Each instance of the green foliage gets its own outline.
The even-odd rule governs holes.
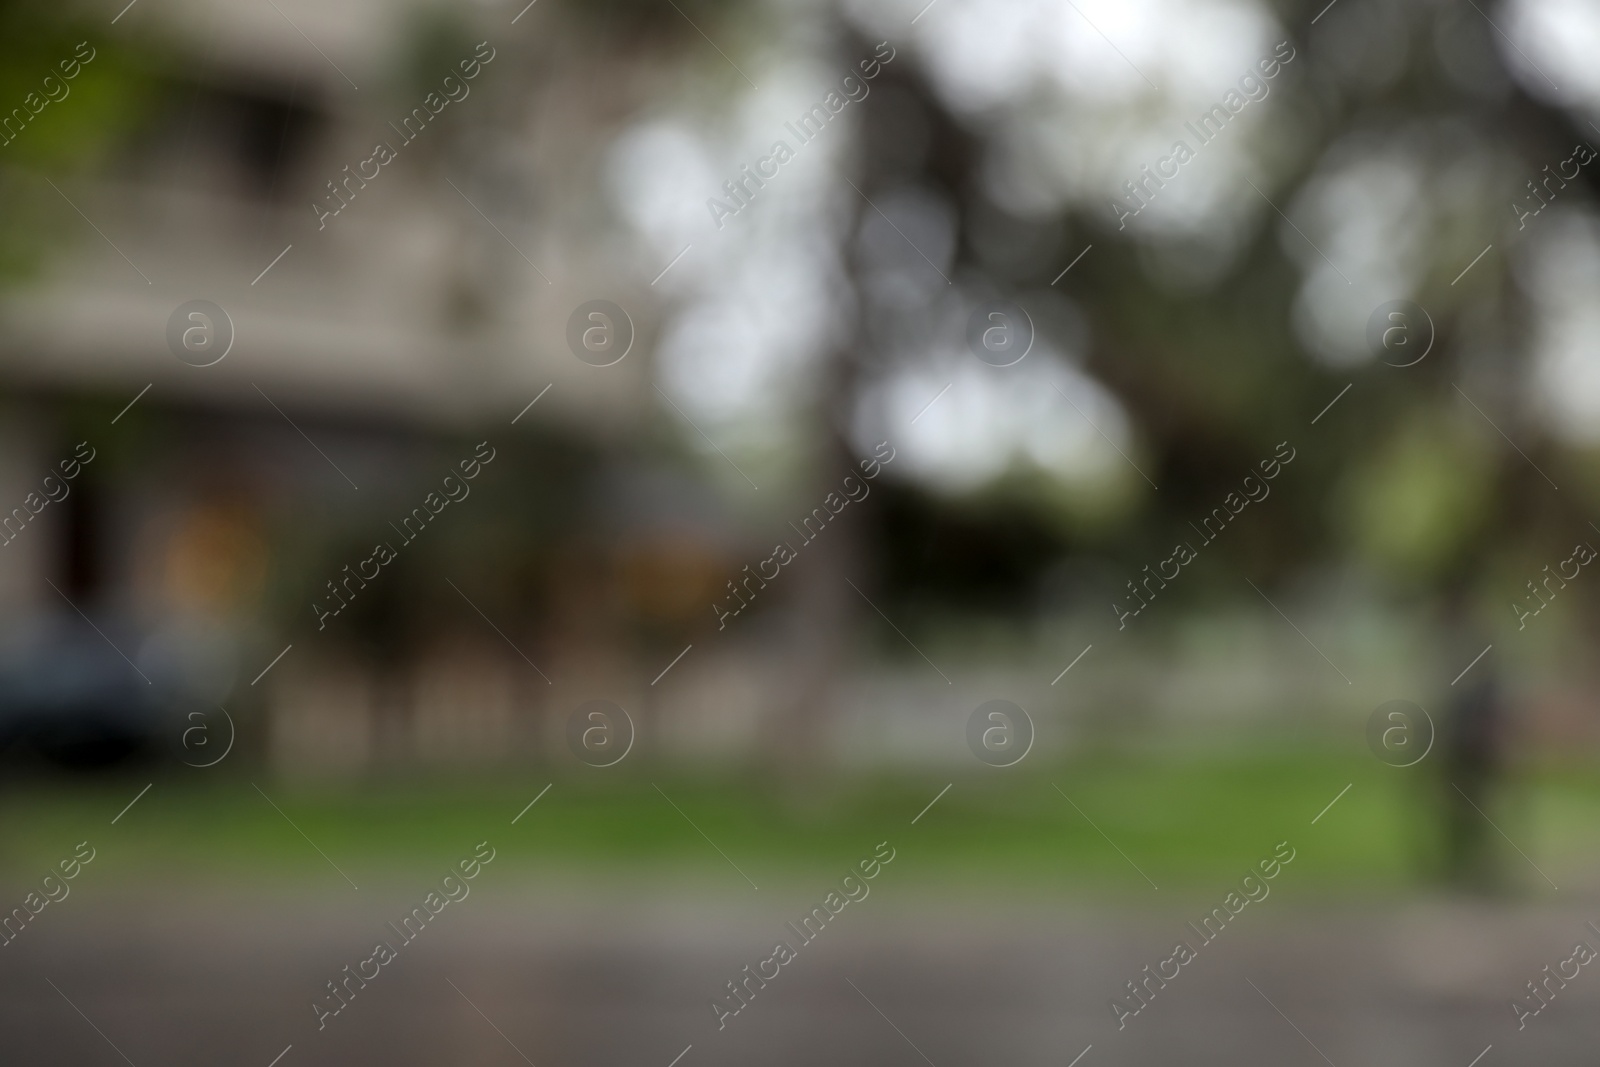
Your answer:
[[[1458,561],[1482,527],[1490,507],[1497,460],[1481,436],[1473,434],[1449,411],[1421,408],[1389,435],[1388,441],[1373,450],[1348,472],[1339,509],[1358,553],[1404,583],[1425,583],[1444,574]]]
[[[105,166],[121,138],[135,126],[154,100],[159,53],[108,37],[101,22],[76,21],[63,12],[32,3],[0,2],[0,122],[10,116],[9,142],[0,146],[0,277],[15,279],[35,271],[57,229],[61,213],[73,211],[40,177],[55,179],[76,172]],[[64,76],[76,62],[75,76]],[[77,62],[85,54],[92,56],[88,63]]]

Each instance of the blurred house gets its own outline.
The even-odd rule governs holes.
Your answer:
[[[140,665],[169,645],[190,649],[209,701],[263,705],[262,745],[286,764],[362,765],[377,759],[506,757],[536,746],[526,719],[546,709],[552,661],[609,665],[575,672],[612,680],[633,671],[636,620],[668,633],[705,600],[733,536],[729,517],[691,502],[690,526],[629,515],[582,484],[595,471],[629,468],[618,446],[652,411],[645,342],[614,366],[592,367],[567,351],[566,320],[579,303],[602,297],[625,305],[641,338],[653,329],[647,277],[601,274],[604,214],[582,175],[630,95],[648,91],[649,66],[633,63],[626,78],[595,77],[596,55],[549,44],[549,17],[465,7],[426,17],[385,4],[215,3],[195,11],[134,7],[122,21],[153,84],[149,105],[103,165],[55,184],[55,233],[73,235],[0,305],[0,501],[18,506],[81,440],[97,459],[0,554],[0,593],[9,625],[25,630],[60,612],[120,622],[142,637],[125,654]],[[482,440],[499,458],[450,517],[345,618],[319,626],[310,604],[422,500]],[[373,177],[350,176],[381,141],[397,155]],[[295,650],[253,689],[252,679],[289,643]],[[221,308],[194,319],[179,308],[199,299]]]

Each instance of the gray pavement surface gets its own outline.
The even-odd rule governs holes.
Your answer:
[[[1057,1065],[1208,1065],[1268,1064],[1351,1067],[1466,1067],[1490,1045],[1477,1066],[1594,1064],[1600,1057],[1600,976],[1584,967],[1520,1033],[1509,1003],[1546,966],[1566,959],[1580,938],[1600,947],[1586,920],[1600,921],[1600,902],[1588,910],[1431,900],[1250,907],[1120,1030],[1108,1004],[1143,967],[1165,958],[1205,907],[1197,897],[1150,908],[1113,909],[965,889],[948,897],[926,888],[880,884],[867,900],[848,906],[721,1030],[710,1001],[782,939],[799,944],[784,926],[816,902],[799,887],[586,890],[573,885],[489,884],[487,876],[469,898],[448,907],[321,1030],[312,1003],[344,966],[364,959],[411,902],[408,887],[276,892],[200,887],[178,892],[116,888],[54,904],[0,953],[0,1063],[95,1067],[181,1065],[328,1065],[703,1067],[707,1065]]]

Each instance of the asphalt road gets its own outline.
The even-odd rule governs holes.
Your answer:
[[[469,898],[447,906],[411,944],[386,931],[425,886],[273,892],[197,887],[180,892],[115,888],[77,895],[50,907],[0,953],[0,1063],[97,1067],[175,1065],[337,1065],[704,1067],[708,1065],[1056,1065],[1143,1065],[1334,1064],[1338,1067],[1466,1067],[1490,1044],[1479,1064],[1593,1065],[1600,1036],[1600,974],[1580,973],[1519,1033],[1509,1001],[1543,966],[1564,960],[1600,913],[1431,900],[1310,910],[1266,903],[1247,909],[1120,1030],[1107,1002],[1146,966],[1166,958],[1204,907],[1199,900],[1107,911],[968,889],[955,897],[882,883],[867,900],[847,906],[720,1030],[710,1002],[745,965],[763,961],[826,886],[705,889],[491,883],[487,874]],[[399,946],[395,957],[320,1030],[312,1004],[345,964],[358,965],[381,937]]]

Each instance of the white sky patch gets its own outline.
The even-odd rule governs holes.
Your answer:
[[[1579,104],[1600,110],[1600,65],[1595,64],[1595,56],[1600,53],[1600,8],[1591,0],[1513,0],[1505,5],[1485,5],[1485,9],[1516,46],[1510,44],[1497,33],[1490,31],[1507,67],[1530,94],[1566,105]]]
[[[614,200],[630,223],[644,235],[658,253],[671,248],[668,257],[704,233],[707,214],[702,199],[722,181],[713,166],[708,144],[684,122],[676,119],[660,118],[629,128],[611,148],[607,177]]]
[[[812,398],[821,356],[840,341],[850,299],[838,253],[847,213],[840,208],[843,197],[856,195],[838,179],[839,154],[851,141],[861,106],[852,101],[806,144],[785,127],[838,86],[851,67],[841,62],[838,68],[792,59],[764,67],[760,89],[741,96],[727,113],[699,115],[688,100],[627,130],[611,148],[608,180],[620,208],[663,265],[692,242],[693,250],[660,281],[659,290],[670,299],[655,356],[658,384],[696,425],[732,454],[782,451],[797,428],[795,419]],[[706,203],[710,198],[733,204],[723,186],[766,155],[780,139],[795,153],[735,215],[715,218]],[[722,462],[696,432],[685,431],[686,442]]]
[[[956,112],[1004,122],[991,148],[991,186],[1008,206],[1026,215],[1074,203],[1104,209],[1108,197],[1181,138],[1203,154],[1239,157],[1247,147],[1245,135],[1271,104],[1271,98],[1252,104],[1222,139],[1201,149],[1182,124],[1214,104],[1284,36],[1264,6],[1247,0],[1073,0],[1077,6],[1042,0],[938,0],[908,35],[938,90]],[[1190,167],[1164,196],[1163,221],[1151,229],[1193,234],[1217,231],[1208,221],[1220,198],[1237,197],[1236,191],[1188,181]],[[858,20],[882,30],[887,8],[860,1],[852,9]],[[1229,160],[1220,168],[1238,171],[1241,164]],[[1179,195],[1181,185],[1198,186]]]
[[[831,340],[838,313],[838,295],[831,286],[837,270],[829,248],[816,239],[791,234],[783,244],[738,257],[736,264],[719,264],[712,284],[703,287],[681,308],[666,328],[656,354],[663,388],[692,416],[720,424],[774,419],[809,396],[809,372],[817,352]]]
[[[1302,343],[1317,357],[1336,367],[1362,363],[1376,358],[1365,342],[1366,321],[1372,310],[1385,301],[1413,296],[1427,265],[1427,241],[1432,229],[1430,208],[1423,196],[1425,176],[1418,162],[1404,152],[1367,152],[1313,179],[1292,204],[1281,205],[1304,234],[1298,233],[1269,209],[1268,224],[1274,226],[1285,253],[1302,267],[1304,278],[1292,312],[1293,325]]]
[[[1540,221],[1549,221],[1538,232],[1521,262],[1528,292],[1542,312],[1534,335],[1534,385],[1537,405],[1551,416],[1559,435],[1585,445],[1600,444],[1600,305],[1594,298],[1600,287],[1600,219],[1588,211],[1566,210]]]
[[[1067,483],[1102,479],[1126,461],[1062,396],[1064,392],[1122,451],[1131,451],[1129,421],[1121,406],[1107,390],[1038,343],[1022,363],[1001,369],[982,364],[966,353],[944,352],[917,368],[903,370],[869,387],[856,420],[857,443],[889,439],[899,452],[895,471],[955,491],[974,489],[1019,462],[1030,463]],[[948,382],[951,387],[928,407]]]

